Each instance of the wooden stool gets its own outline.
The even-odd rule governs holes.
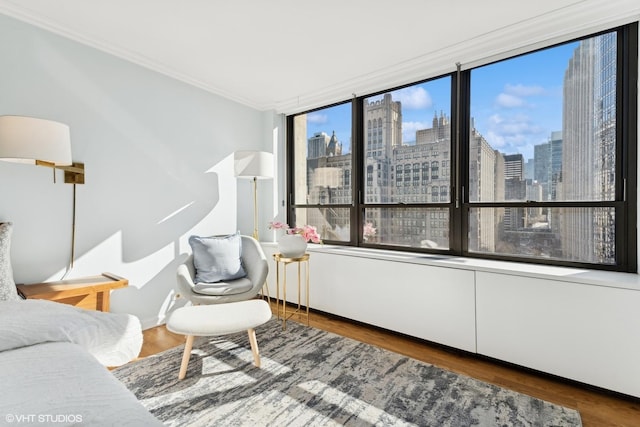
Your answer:
[[[186,335],[186,342],[178,377],[181,381],[185,376],[195,336],[215,336],[236,333],[247,329],[254,360],[255,367],[260,367],[260,359],[256,335],[254,328],[267,322],[273,316],[269,305],[266,301],[256,299],[223,304],[191,306],[179,308],[171,314],[166,326],[169,331],[180,334]]]

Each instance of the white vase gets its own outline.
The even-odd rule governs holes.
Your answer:
[[[307,244],[306,240],[302,236],[298,234],[284,234],[279,238],[278,243],[278,249],[281,255],[285,257],[291,258],[295,258],[300,257],[306,252]]]

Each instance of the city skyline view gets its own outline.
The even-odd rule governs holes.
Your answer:
[[[471,109],[475,127],[487,140],[493,148],[505,154],[523,154],[525,159],[532,159],[534,155],[534,146],[548,142],[552,132],[562,130],[562,90],[564,74],[570,59],[579,42],[574,42],[498,62],[474,69],[472,75]],[[403,118],[402,123],[403,144],[414,144],[416,130],[431,128],[434,115],[451,117],[451,78],[445,77],[389,92],[395,101],[401,101]],[[351,152],[351,103],[342,104],[307,114],[307,138],[320,131],[330,135],[335,132],[338,141],[342,143],[342,154]],[[381,99],[383,94],[367,97],[369,102]],[[542,62],[546,72],[538,72]]]
[[[462,110],[469,115],[460,119],[471,121],[468,135],[457,141],[451,123],[452,79],[450,75],[362,99],[363,105],[361,152],[354,158],[348,140],[351,134],[351,103],[328,107],[311,113],[296,116],[294,138],[301,154],[307,159],[305,168],[296,173],[295,203],[320,206],[300,209],[295,220],[316,225],[326,240],[349,241],[353,218],[348,205],[353,203],[363,205],[357,226],[369,225],[378,232],[365,242],[369,245],[384,245],[449,250],[452,245],[452,203],[454,194],[462,194],[462,202],[468,204],[463,220],[466,224],[464,249],[468,252],[615,264],[616,206],[596,205],[601,201],[614,202],[616,186],[616,122],[617,52],[616,33],[606,33],[574,43],[557,46],[464,71],[471,92],[461,94]],[[462,188],[455,189],[453,164],[456,146],[466,151]],[[351,180],[354,160],[363,163],[361,182]],[[597,202],[591,206],[571,207],[567,202]],[[542,206],[543,202],[558,202],[557,206]],[[495,203],[491,206],[482,206],[475,203]]]

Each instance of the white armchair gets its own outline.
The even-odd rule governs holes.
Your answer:
[[[181,296],[190,300],[194,305],[201,304],[218,304],[252,299],[259,293],[266,280],[268,272],[268,265],[266,257],[258,241],[249,236],[241,236],[242,249],[241,254],[242,264],[248,276],[242,278],[213,284],[206,284],[206,290],[199,291],[199,284],[195,282],[196,273],[193,261],[193,254],[190,254],[184,262],[177,267],[177,280],[178,290]]]

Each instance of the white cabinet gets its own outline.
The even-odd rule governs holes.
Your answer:
[[[477,327],[477,353],[545,372],[635,396],[640,396],[640,291],[579,283],[523,277],[485,272],[476,272]]]
[[[449,346],[640,398],[640,280],[637,275],[539,266],[532,267],[515,264],[455,258],[436,259],[408,254],[379,254],[371,251],[336,249],[311,251],[310,268],[310,304],[311,308]],[[268,282],[275,294],[275,266],[272,262]],[[274,245],[265,247],[269,260],[276,249]],[[289,301],[298,301],[295,290],[287,294]],[[360,253],[356,257],[347,253]]]
[[[464,350],[475,352],[475,305],[474,272],[456,269],[320,252],[311,252],[310,265],[310,307],[318,310]],[[297,293],[287,291],[288,301],[297,301]],[[273,251],[264,248],[270,260]],[[270,275],[275,274],[275,265],[271,264]],[[288,274],[291,279],[297,272],[292,269]],[[268,281],[275,284],[275,279]]]

